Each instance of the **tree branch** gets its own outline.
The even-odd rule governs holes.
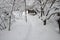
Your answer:
[[[55,12],[57,13],[53,13],[45,20],[49,20],[51,16],[56,14],[59,13],[60,13],[60,12]]]
[[[56,0],[53,0],[51,6],[48,8],[51,8],[52,7]],[[50,10],[49,9],[46,15],[47,16],[49,14]]]
[[[41,0],[37,0],[40,2],[41,4]]]
[[[44,9],[48,1],[49,0],[46,0],[45,4],[42,5],[44,5],[43,9]]]

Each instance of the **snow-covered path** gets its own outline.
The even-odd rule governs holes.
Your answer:
[[[32,25],[32,27],[31,31],[27,40],[60,40],[60,35],[58,34],[58,30],[55,30],[59,28],[55,26],[57,26],[56,20],[54,23],[46,25],[47,26],[44,26],[42,21],[37,18],[39,17],[35,16],[33,17],[31,16],[29,17],[28,17]],[[56,33],[56,31],[57,31],[57,32]]]
[[[58,29],[57,24],[58,23],[54,22],[50,24],[48,22],[48,24],[44,26],[42,21],[39,19],[38,20],[38,16],[34,16],[28,15],[28,20],[26,24],[25,20],[19,20],[21,19],[17,20],[16,21],[11,27],[11,31],[0,31],[0,40],[60,40],[60,34],[58,34],[58,30],[56,29]],[[54,25],[54,23],[55,23],[55,24]]]

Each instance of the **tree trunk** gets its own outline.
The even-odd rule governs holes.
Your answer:
[[[59,34],[60,32],[60,19],[57,20],[59,27]]]
[[[44,10],[41,6],[41,18],[44,14]]]
[[[27,18],[26,7],[26,0],[24,0],[25,4],[25,19],[27,23]]]
[[[44,25],[46,25],[46,20],[42,21],[44,22]]]
[[[17,0],[14,0],[12,5],[12,9],[10,14],[9,15],[9,29],[8,29],[10,32],[11,22],[11,17],[13,14],[12,13],[14,8],[15,2]]]
[[[11,22],[11,16],[9,16],[9,29],[8,29],[10,32]]]

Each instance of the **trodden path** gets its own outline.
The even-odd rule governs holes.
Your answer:
[[[40,19],[39,20],[37,16],[34,16],[28,15],[28,20],[26,24],[25,20],[19,20],[21,19],[17,20],[16,21],[11,27],[11,31],[0,31],[0,40],[60,40],[60,34],[58,34],[58,27],[56,27],[57,23],[55,22],[54,22],[50,24],[48,22],[48,24],[44,26],[42,21]],[[55,24],[54,25],[54,23],[55,23]]]

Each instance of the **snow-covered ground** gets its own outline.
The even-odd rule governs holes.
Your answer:
[[[48,24],[44,26],[42,21],[39,19],[37,15],[35,16],[28,15],[27,20],[28,18],[27,24],[26,21],[23,19],[16,19],[16,22],[13,23],[11,27],[11,31],[6,30],[0,31],[0,40],[60,40],[60,34],[58,32],[58,25],[56,21],[50,20],[46,23]]]

